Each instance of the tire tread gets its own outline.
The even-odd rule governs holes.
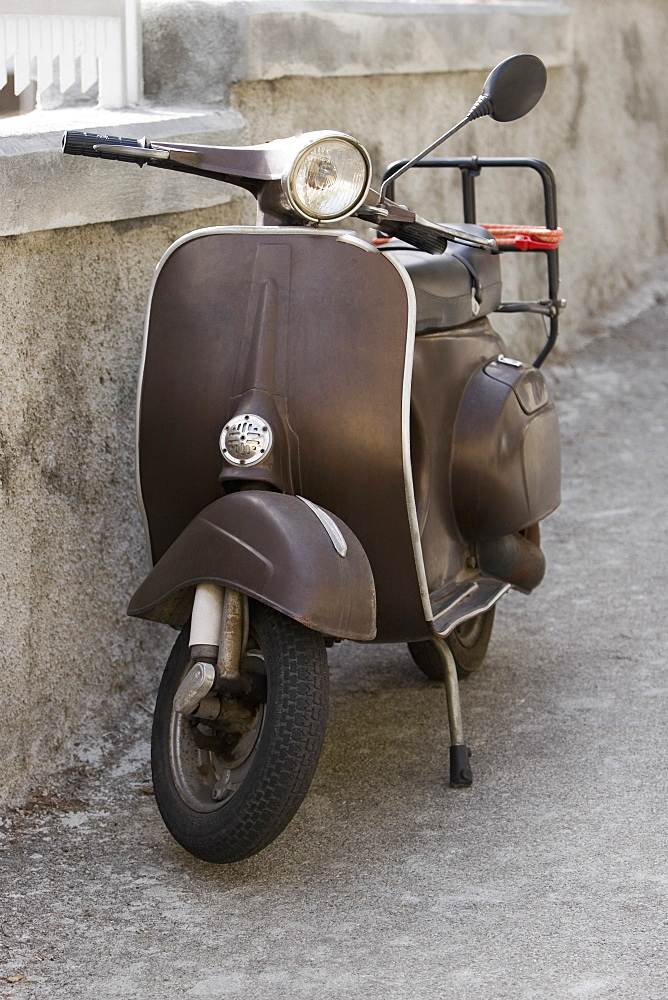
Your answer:
[[[251,768],[239,789],[220,809],[210,813],[196,813],[181,800],[171,778],[165,740],[165,724],[175,689],[174,675],[181,677],[184,656],[188,656],[187,635],[179,637],[168,662],[158,698],[152,753],[156,801],[169,831],[188,851],[203,860],[218,863],[229,863],[242,860],[264,849],[284,830],[295,814],[311,783],[323,745],[327,718],[329,682],[325,646],[321,635],[263,605],[252,601],[252,620],[266,658],[281,663],[275,673],[273,687],[265,713],[265,719]]]

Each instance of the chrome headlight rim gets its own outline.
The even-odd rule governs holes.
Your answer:
[[[284,171],[281,178],[281,187],[283,196],[290,210],[308,222],[315,223],[340,221],[353,215],[364,202],[371,186],[372,174],[372,165],[370,155],[364,146],[355,138],[347,134],[339,132],[316,132],[304,137],[307,141],[301,145]],[[290,183],[300,162],[310,149],[329,140],[332,140],[348,144],[360,153],[366,168],[366,180],[358,198],[342,213],[325,215],[310,213],[295,199]]]

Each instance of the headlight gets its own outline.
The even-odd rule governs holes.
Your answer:
[[[356,140],[342,134],[334,134],[310,144],[300,151],[282,179],[283,192],[291,208],[303,217],[311,221],[335,221],[349,216],[363,201],[367,194],[371,178],[371,165],[368,153]]]

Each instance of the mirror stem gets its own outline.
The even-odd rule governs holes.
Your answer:
[[[456,125],[387,178],[381,186],[379,194],[379,206],[384,202],[386,189],[395,179],[403,174],[467,124],[481,117],[489,115],[492,110],[492,104],[490,98],[483,92],[474,104],[466,116]]]
[[[382,183],[379,193],[379,205],[382,205],[385,200],[385,192],[390,184],[397,178],[403,174],[467,124],[472,120],[473,108],[470,113],[456,125],[397,170]]]

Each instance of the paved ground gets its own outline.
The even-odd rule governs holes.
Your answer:
[[[464,713],[474,751],[475,785],[470,791],[451,791],[446,784],[447,731],[442,690],[421,678],[403,648],[342,646],[333,653],[333,705],[326,749],[311,793],[288,831],[260,857],[225,870],[194,861],[172,842],[159,821],[148,779],[149,714],[138,707],[125,728],[78,747],[82,763],[37,796],[28,809],[6,815],[0,847],[5,897],[0,923],[0,996],[31,998],[227,998],[405,998],[461,1000],[563,1000],[570,998],[664,1000],[668,993],[668,710],[666,525],[668,476],[668,310],[664,301],[553,370],[565,439],[564,506],[544,530],[550,573],[540,592],[528,599],[514,594],[502,605],[487,665],[461,688]]]

